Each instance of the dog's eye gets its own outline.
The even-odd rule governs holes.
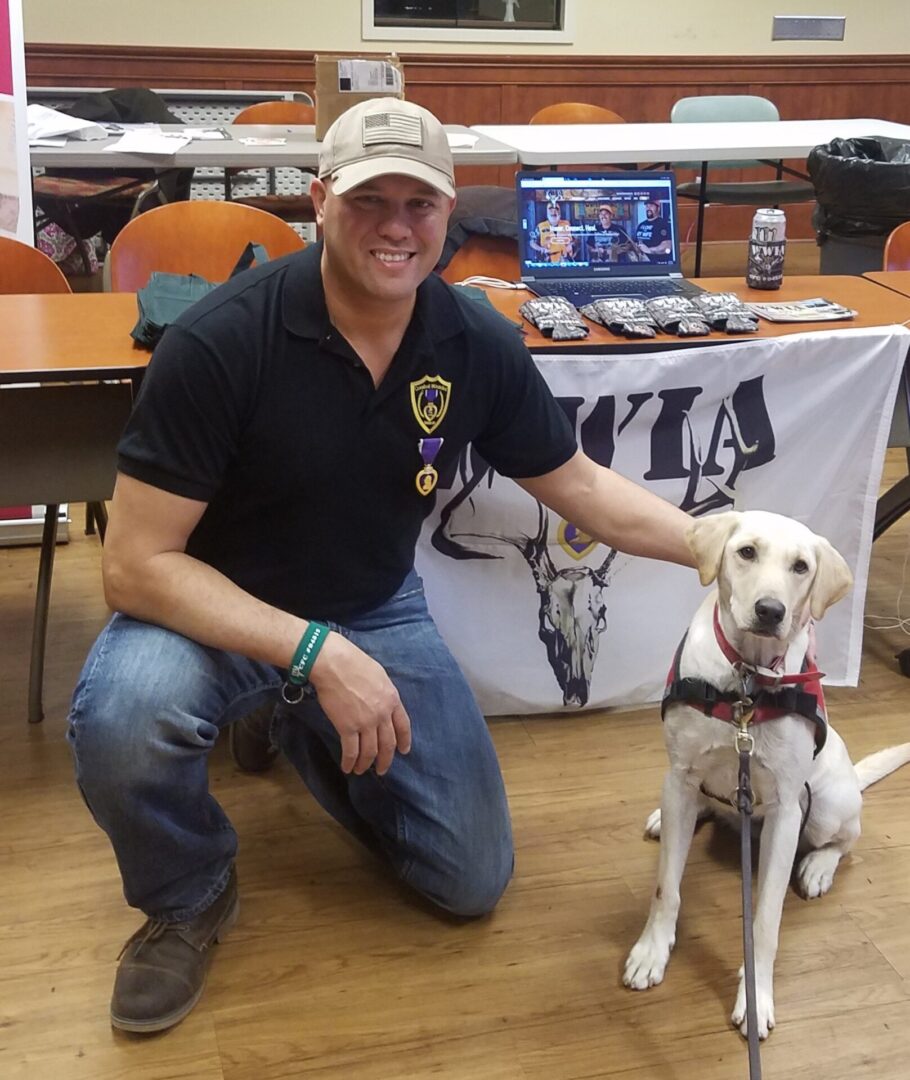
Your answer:
[[[738,550],[738,555],[746,561],[753,561],[757,556],[756,549],[750,545],[745,545]]]
[[[808,564],[802,559],[797,559],[794,563],[792,567],[793,572],[800,575],[808,573],[809,568]]]

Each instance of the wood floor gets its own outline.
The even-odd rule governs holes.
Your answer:
[[[317,807],[285,763],[266,776],[239,775],[220,746],[211,765],[212,787],[240,832],[241,921],[216,954],[204,1000],[182,1025],[161,1037],[127,1036],[110,1028],[106,1011],[119,948],[141,919],[124,905],[112,853],[76,793],[64,738],[66,705],[82,659],[106,614],[100,596],[97,539],[83,537],[74,507],[73,541],[58,552],[50,629],[45,723],[29,729],[25,720],[25,695],[36,551],[0,549],[0,1073],[3,1080],[266,1080],[303,1077],[325,1080],[576,1080],[605,1076],[629,1080],[729,1080],[747,1076],[745,1043],[728,1025],[742,955],[736,839],[708,824],[697,834],[685,882],[679,939],[665,985],[643,994],[620,985],[621,965],[643,922],[659,849],[641,837],[646,814],[656,805],[665,761],[656,710],[492,721],[509,791],[517,846],[516,876],[494,916],[474,923],[442,919],[412,900]],[[867,792],[863,837],[826,898],[808,904],[791,892],[786,901],[776,982],[777,1028],[762,1050],[765,1080],[906,1080],[910,1044],[910,768]],[[828,693],[832,717],[855,757],[908,738],[908,681],[897,672],[894,656],[910,639],[894,631],[866,633],[861,686]],[[907,518],[874,545],[868,612],[894,613],[910,542]],[[904,460],[894,452],[888,468],[897,476]]]

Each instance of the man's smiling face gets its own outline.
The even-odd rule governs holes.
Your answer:
[[[326,259],[334,281],[352,298],[394,301],[412,297],[417,287],[432,271],[438,262],[445,239],[448,219],[455,201],[424,182],[407,176],[392,174],[370,180],[338,196],[332,191],[330,182],[313,181],[311,191],[324,238]]]

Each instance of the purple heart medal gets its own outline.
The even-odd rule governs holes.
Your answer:
[[[433,463],[444,441],[441,437],[419,439],[418,446],[423,464],[415,478],[416,490],[422,495],[427,496],[432,493],[438,481],[438,473]]]

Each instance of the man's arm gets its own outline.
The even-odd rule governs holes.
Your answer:
[[[568,462],[551,472],[538,477],[516,480],[528,493],[595,539],[630,554],[692,566],[695,562],[683,535],[692,521],[683,511],[615,472],[597,464],[579,450]]]
[[[652,228],[652,235],[651,246],[649,246],[642,241],[642,246],[652,254],[667,255],[672,253],[672,247],[669,226],[662,220]]]
[[[204,645],[238,653],[286,670],[309,622],[256,599],[213,568],[186,554],[187,541],[205,510],[206,503],[177,496],[120,473],[116,483],[104,545],[102,567],[106,601],[115,610],[173,630]],[[386,772],[397,749],[406,753],[410,745],[410,721],[395,689],[382,667],[341,635],[330,632],[309,674],[321,705],[342,739],[342,770],[363,773],[375,762],[377,772]]]

